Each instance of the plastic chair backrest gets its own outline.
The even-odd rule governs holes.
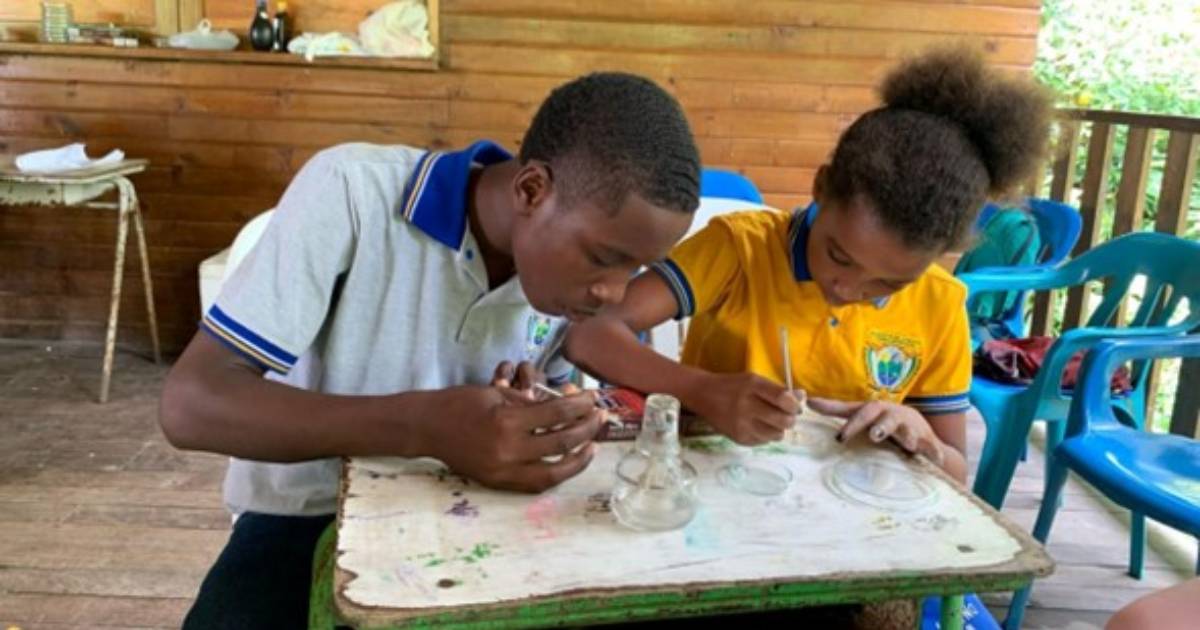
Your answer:
[[[1081,348],[1077,343],[1089,330],[1102,329],[1106,336],[1117,338],[1130,335],[1133,329],[1153,328],[1159,334],[1183,335],[1200,325],[1200,267],[1200,243],[1157,232],[1130,233],[1108,241],[1049,271],[1055,287],[1069,287],[1103,279],[1107,282],[1102,299],[1082,329],[1067,331],[1055,345],[1032,385],[1045,400],[1052,391],[1056,396],[1060,388],[1049,380],[1058,378],[1070,355]],[[1145,279],[1140,305],[1135,314],[1121,327],[1115,327],[1117,310],[1124,302],[1139,275]],[[1149,361],[1134,361],[1131,377],[1136,390],[1144,385]],[[1184,300],[1188,303],[1187,315],[1176,321],[1172,321]]]
[[[1071,206],[1054,200],[1030,197],[1024,201],[1023,206],[1033,217],[1038,227],[1038,235],[1041,242],[1041,249],[1036,259],[1039,266],[1051,266],[1056,265],[1067,259],[1078,241],[1082,227],[1082,221],[1079,212]],[[1027,335],[1024,319],[1024,311],[1026,291],[1020,291],[1010,305],[997,319],[1004,323],[1010,334],[1020,337]],[[976,230],[982,230],[995,213],[1001,209],[999,205],[988,203],[981,211],[976,224]]]
[[[740,174],[730,171],[711,168],[703,168],[701,173],[700,192],[700,197],[735,199],[762,205],[763,199],[760,193],[751,180]]]
[[[1087,321],[1089,327],[1111,327],[1117,310],[1138,276],[1145,276],[1141,305],[1125,327],[1166,326],[1182,301],[1187,298],[1190,308],[1188,321],[1197,322],[1200,318],[1200,243],[1161,233],[1132,233],[1106,242],[1060,267],[1061,277],[1072,285],[1103,278],[1109,279],[1102,301]]]
[[[1067,204],[1047,199],[1029,198],[1025,202],[1038,224],[1039,232],[1043,245],[1043,253],[1039,260],[1041,264],[1057,264],[1067,259],[1078,241],[1082,228],[1082,219],[1078,211]]]
[[[1107,340],[1098,344],[1085,356],[1079,371],[1078,393],[1074,398],[1069,417],[1066,435],[1071,438],[1101,426],[1126,426],[1114,415],[1110,384],[1112,373],[1123,363],[1130,360],[1146,362],[1152,359],[1175,357],[1191,358],[1200,357],[1200,334],[1191,334],[1183,336],[1150,337]]]
[[[274,211],[268,210],[258,215],[240,229],[234,241],[230,247],[230,252],[226,262],[222,283],[228,280],[239,264],[249,253],[261,237]]]
[[[1082,230],[1082,220],[1078,211],[1071,206],[1054,200],[1030,197],[1026,199],[1023,204],[1025,209],[1031,213],[1037,223],[1039,236],[1042,243],[1042,251],[1038,257],[1038,265],[1055,265],[1067,259],[1077,242]],[[988,202],[981,211],[976,223],[976,229],[982,229],[1001,206]]]

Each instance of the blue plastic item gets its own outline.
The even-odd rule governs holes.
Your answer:
[[[719,169],[703,168],[701,173],[700,196],[734,199],[759,204],[763,204],[763,199],[759,191],[749,179],[738,173]]]
[[[1063,370],[1072,355],[1107,339],[1183,335],[1200,323],[1200,244],[1162,233],[1135,233],[1113,239],[1064,264],[1048,269],[1019,270],[1005,269],[983,270],[960,275],[972,293],[994,290],[1036,290],[1069,287],[1106,278],[1105,296],[1084,327],[1065,332],[1050,349],[1038,374],[1029,386],[1003,384],[978,376],[973,379],[969,398],[987,424],[987,434],[974,485],[974,492],[997,509],[1001,507],[1034,419],[1047,421],[1047,471],[1051,466],[1054,450],[1062,439],[1072,394],[1060,387]],[[1111,402],[1130,424],[1140,429],[1143,424],[1148,369],[1145,361],[1135,362],[1131,376],[1134,389],[1129,395]],[[1116,310],[1138,276],[1145,277],[1141,306],[1125,327],[1114,327]],[[1134,512],[1130,574],[1140,578],[1143,557],[1144,521]],[[1186,315],[1172,320],[1184,298],[1191,306]]]
[[[1082,227],[1081,216],[1075,208],[1066,204],[1048,199],[1028,198],[1023,204],[1036,221],[1042,246],[1037,258],[1038,264],[1034,266],[1015,268],[1023,270],[1052,267],[1067,259],[1078,240]],[[1011,337],[1020,338],[1029,335],[1025,319],[1025,305],[1028,291],[1020,291],[1014,304],[998,318]],[[982,210],[976,224],[977,230],[982,228],[1001,207],[989,203]]]
[[[1111,375],[1118,366],[1129,360],[1147,361],[1167,357],[1200,357],[1200,335],[1116,339],[1099,343],[1086,356],[1080,371],[1079,386],[1070,410],[1065,439],[1057,448],[1047,474],[1047,486],[1033,532],[1034,537],[1043,542],[1047,539],[1069,470],[1074,472],[1113,501],[1129,509],[1196,536],[1200,533],[1200,443],[1187,437],[1152,433],[1129,427],[1115,417],[1109,387]],[[1016,592],[1004,627],[1012,629],[1019,628],[1031,586]]]
[[[966,594],[963,599],[963,630],[1000,630],[1000,626],[983,603],[976,594]],[[920,630],[940,630],[942,598],[932,597],[925,599],[922,610]]]

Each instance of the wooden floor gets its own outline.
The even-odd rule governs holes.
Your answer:
[[[98,387],[99,357],[95,348],[31,346],[0,343],[0,576],[0,628],[177,628],[202,577],[226,538],[229,520],[222,507],[219,490],[225,463],[224,457],[177,452],[164,442],[155,423],[157,397],[165,370],[137,356],[119,353],[111,401],[102,407],[93,402]],[[1027,619],[1029,628],[1098,629],[1112,611],[1140,595],[1183,579],[1158,553],[1149,552],[1146,578],[1140,583],[1124,576],[1128,534],[1119,520],[1073,483],[1049,548],[1059,563],[1057,574],[1038,583]],[[1040,458],[1034,457],[1020,472],[1005,511],[1027,528],[1033,521],[1040,492]],[[971,431],[976,450],[981,430]],[[1004,601],[1000,595],[987,597],[990,603]]]
[[[1182,554],[1176,546],[1169,560],[1153,545],[1147,548],[1144,577],[1139,581],[1126,576],[1129,544],[1128,512],[1106,501],[1099,500],[1092,490],[1072,477],[1066,488],[1064,502],[1055,519],[1047,549],[1057,563],[1054,575],[1036,582],[1022,628],[1078,630],[1101,628],[1114,611],[1140,596],[1187,579],[1196,557],[1194,541]],[[1031,531],[1040,505],[1043,483],[1043,453],[1031,445],[1028,460],[1019,466],[1002,511],[1027,531]],[[969,463],[973,470],[982,446],[984,431],[982,421],[973,420],[969,428]],[[997,619],[1003,619],[1010,597],[1009,593],[983,595],[984,601],[990,605]]]
[[[156,424],[157,399],[165,369],[138,357],[118,354],[110,403],[102,406],[94,402],[101,366],[95,349],[0,347],[0,566],[0,629],[14,624],[25,630],[36,628],[178,628],[199,583],[227,536],[230,519],[222,507],[219,490],[224,468],[224,457],[178,453],[165,442]]]

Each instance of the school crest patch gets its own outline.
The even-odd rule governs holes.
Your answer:
[[[868,342],[864,351],[864,360],[870,388],[875,392],[885,398],[890,398],[895,394],[904,390],[916,374],[921,364],[921,345],[918,339],[881,331],[871,331],[868,336]]]
[[[539,314],[533,314],[528,317],[526,325],[525,356],[525,360],[534,362],[545,350],[545,346],[550,340],[553,327],[551,317]]]

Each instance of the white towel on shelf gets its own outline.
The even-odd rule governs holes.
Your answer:
[[[18,170],[22,172],[47,173],[55,173],[93,167],[107,166],[119,163],[124,160],[124,152],[118,149],[114,149],[101,158],[93,159],[88,158],[84,143],[76,143],[58,148],[29,152],[18,156],[15,161]]]

